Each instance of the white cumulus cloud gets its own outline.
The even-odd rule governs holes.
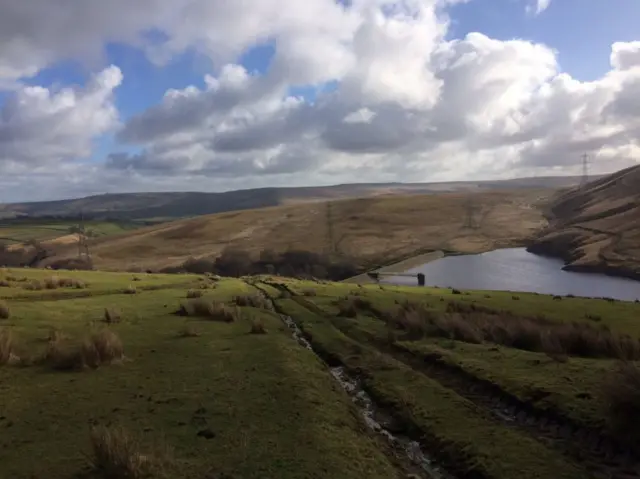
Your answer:
[[[22,171],[37,167],[48,166],[57,167],[60,162],[92,156],[92,140],[102,134],[114,129],[118,124],[118,113],[113,103],[113,90],[120,85],[122,78],[120,70],[114,66],[110,66],[95,76],[85,88],[80,89],[66,88],[56,91],[37,86],[21,87],[8,99],[0,110],[0,170]]]
[[[2,107],[0,122],[0,185],[9,196],[23,194],[24,169],[37,165],[40,196],[100,191],[108,177],[118,190],[224,188],[362,181],[414,181],[579,172],[579,156],[590,152],[594,171],[605,172],[640,161],[640,42],[615,43],[611,48],[610,69],[594,81],[581,81],[560,70],[556,52],[549,46],[522,39],[497,40],[477,31],[460,38],[450,38],[448,7],[459,0],[306,0],[300,3],[283,0],[139,0],[135,2],[88,0],[71,9],[66,0],[0,1],[0,84],[16,89]],[[124,42],[140,48],[153,62],[166,63],[188,49],[211,61],[203,87],[172,88],[151,107],[128,120],[116,133],[116,148],[103,161],[73,162],[91,156],[93,140],[119,125],[112,92],[123,80],[117,67],[106,68],[83,88],[24,87],[23,79],[63,59],[78,59],[96,71],[108,41]],[[247,49],[267,43],[273,46],[274,56],[266,72],[249,71],[238,63]],[[536,14],[546,10],[550,1],[529,3]],[[301,88],[314,94],[302,97]]]

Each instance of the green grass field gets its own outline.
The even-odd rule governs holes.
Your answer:
[[[519,294],[472,292],[453,294],[451,290],[329,283],[268,278],[222,279],[197,276],[55,271],[11,269],[0,271],[0,319],[0,367],[0,478],[126,477],[95,466],[92,427],[125,432],[119,439],[131,471],[154,465],[153,476],[176,478],[357,478],[432,477],[412,464],[404,453],[366,426],[358,406],[332,377],[330,367],[342,366],[373,399],[376,414],[388,430],[414,439],[447,471],[456,477],[507,479],[611,477],[628,468],[637,475],[637,466],[606,455],[604,439],[591,449],[588,437],[574,440],[581,446],[581,458],[566,442],[562,424],[550,429],[541,425],[547,415],[613,437],[600,391],[617,360],[612,357],[587,357],[591,351],[558,359],[558,355],[483,340],[476,343],[423,328],[422,334],[410,337],[411,327],[389,320],[403,304],[420,305],[436,318],[452,318],[451,304],[473,305],[501,313],[515,322],[527,315],[544,315],[552,325],[605,323],[613,333],[638,337],[640,304]],[[76,370],[61,370],[53,352],[63,351],[107,330],[121,339],[125,357]],[[491,402],[503,396],[526,405],[537,420],[500,418]],[[312,352],[296,342],[279,314],[290,316],[313,346]],[[245,307],[238,297],[260,298],[260,294],[270,298]],[[105,322],[105,308],[116,312],[121,320]],[[472,313],[459,314],[464,322],[476,322]],[[206,317],[192,315],[204,304]],[[184,303],[187,317],[175,314]],[[490,390],[469,387],[477,383]]]
[[[77,225],[77,222],[64,221],[47,223],[36,221],[32,223],[18,223],[13,222],[7,223],[0,222],[0,240],[10,244],[13,243],[24,243],[31,240],[41,241],[48,241],[66,235],[70,233],[70,228]],[[132,222],[122,223],[99,221],[87,221],[85,224],[86,229],[91,231],[94,236],[98,237],[114,235],[130,231],[143,225]]]

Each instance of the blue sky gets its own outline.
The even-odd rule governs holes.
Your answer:
[[[618,41],[632,41],[640,38],[640,2],[636,0],[555,0],[540,16],[528,13],[522,0],[475,0],[455,5],[448,11],[452,21],[448,38],[463,38],[467,33],[478,31],[498,40],[523,39],[546,44],[557,51],[561,68],[577,79],[585,81],[595,80],[608,70],[611,45]],[[109,43],[105,47],[104,63],[120,66],[126,80],[117,91],[116,103],[124,121],[158,102],[166,90],[183,88],[189,85],[204,87],[203,74],[215,72],[210,61],[192,50],[178,56],[165,66],[153,65],[141,50],[124,44]],[[90,74],[86,66],[76,61],[64,61],[43,70],[36,75],[25,80],[26,84],[50,86],[83,85]],[[274,44],[268,43],[248,49],[238,60],[249,72],[265,73],[274,53]],[[299,88],[291,90],[293,94],[312,97],[314,89]]]
[[[604,173],[640,161],[633,97],[640,64],[640,4],[639,0],[551,0],[548,7],[537,15],[532,9],[536,0],[467,0],[446,8],[449,25],[445,40],[465,40],[454,46],[442,42],[433,26],[445,20],[432,9],[437,0],[341,0],[342,8],[332,0],[310,0],[293,4],[288,0],[256,0],[251,10],[227,0],[116,0],[86,4],[88,10],[66,9],[66,0],[34,0],[28,15],[12,0],[0,0],[0,51],[0,176],[14,178],[3,185],[10,195],[26,195],[21,185],[35,166],[43,182],[36,193],[46,197],[102,190],[104,180],[111,177],[121,191],[198,188],[214,190],[288,184],[346,183],[352,181],[422,181],[578,173],[574,159],[587,150],[592,156],[594,169]],[[218,78],[225,63],[240,64],[254,78],[248,81],[235,71],[218,92],[206,91],[205,74]],[[166,64],[155,64],[135,40],[140,35],[168,55]],[[621,42],[626,70],[609,77],[612,43]],[[117,68],[104,76],[100,100],[91,97],[88,80],[107,71],[110,64]],[[419,15],[398,17],[392,3],[426,7]],[[264,79],[276,54],[285,67],[270,81]],[[198,88],[175,101],[162,99],[168,90],[182,90],[190,86]],[[431,55],[448,52],[450,64],[430,63]],[[37,86],[49,89],[47,101],[23,86]],[[599,82],[599,97],[593,88],[578,88],[579,82]],[[381,5],[380,17],[370,16],[366,7]],[[478,36],[466,36],[475,31],[497,41],[489,45]],[[393,28],[375,19],[387,16],[397,22]],[[356,35],[362,30],[370,43],[356,44]],[[59,92],[65,87],[73,90],[74,101]],[[301,97],[302,103],[285,102],[285,96]],[[499,45],[516,39],[506,51]],[[300,83],[296,78],[310,78],[308,86]],[[15,93],[22,101],[8,103]],[[557,81],[559,71],[568,75]]]
[[[583,81],[596,79],[609,69],[609,58],[611,46],[614,42],[637,40],[640,36],[640,2],[636,0],[554,0],[544,12],[536,16],[527,13],[520,0],[482,0],[457,5],[452,8],[451,15],[453,22],[450,35],[454,37],[460,37],[471,31],[480,31],[493,38],[504,40],[519,38],[546,44],[557,51],[562,70]]]

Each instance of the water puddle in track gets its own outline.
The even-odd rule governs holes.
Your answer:
[[[284,315],[280,315],[283,321],[292,331],[293,338],[301,345],[312,352],[313,350],[310,343],[304,338],[303,333],[291,317]]]
[[[370,430],[384,438],[391,447],[402,454],[407,462],[411,464],[412,473],[409,477],[413,476],[428,479],[453,479],[453,477],[439,468],[418,442],[396,431],[392,432],[382,424],[389,422],[380,418],[381,414],[377,411],[371,398],[364,389],[360,386],[359,382],[348,374],[343,366],[329,368],[331,375],[347,393],[358,408],[366,425]],[[322,358],[313,348],[311,344],[305,337],[301,329],[290,316],[278,313],[281,319],[291,331],[294,339],[303,347],[309,350],[326,363]],[[261,290],[262,295],[270,301],[274,311],[277,311],[276,304]]]
[[[428,479],[451,479],[451,477],[436,466],[431,458],[422,449],[419,443],[399,433],[393,433],[383,426],[377,415],[372,399],[356,380],[347,373],[343,366],[330,368],[330,373],[351,398],[354,403],[358,408],[368,428],[385,439],[393,449],[403,452],[403,454],[413,467],[416,476]],[[304,336],[301,330],[292,318],[281,314],[280,316],[285,324],[289,327],[292,332],[293,337],[300,345],[313,352],[322,359],[313,349],[310,343]]]

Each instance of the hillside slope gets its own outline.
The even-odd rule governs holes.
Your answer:
[[[229,245],[256,254],[263,250],[284,251],[288,249],[299,249],[333,255],[343,255],[365,264],[383,264],[430,249],[443,249],[464,252],[486,251],[502,245],[521,244],[546,225],[542,212],[536,205],[553,194],[553,190],[532,190],[496,191],[471,194],[475,220],[480,226],[476,229],[465,228],[466,207],[470,194],[460,193],[366,198],[258,209],[204,216],[142,228],[122,235],[94,240],[90,246],[96,268],[114,270],[137,268],[156,270],[181,264],[190,257],[215,257]],[[76,247],[57,248],[57,258],[78,254]]]
[[[560,188],[574,186],[580,179],[576,177],[539,177],[505,180],[470,182],[346,184],[340,185],[313,187],[267,188],[242,190],[216,193],[182,192],[107,194],[67,200],[5,204],[0,204],[0,218],[9,218],[17,216],[41,217],[60,216],[65,217],[82,215],[86,218],[102,219],[106,218],[125,220],[156,219],[172,219],[225,212],[299,203],[385,195],[423,194],[449,191],[470,190],[486,191],[496,189],[541,188]]]
[[[305,281],[266,276],[238,279],[197,276],[63,271],[0,269],[0,413],[0,477],[13,479],[128,478],[356,479],[429,478],[535,479],[638,478],[638,413],[628,413],[627,375],[639,373],[631,361],[640,359],[640,304],[577,298],[557,300],[550,296],[523,293],[472,291],[456,294],[450,289],[402,287]],[[624,369],[614,369],[619,359],[629,360]]]
[[[640,279],[640,166],[636,166],[618,172],[588,184],[585,188],[573,190],[557,197],[549,206],[550,223],[548,229],[528,248],[532,252],[561,257],[567,264],[565,269],[608,273]]]

